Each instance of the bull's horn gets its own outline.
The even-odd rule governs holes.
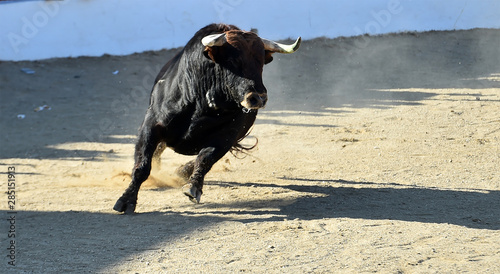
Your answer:
[[[214,34],[205,36],[201,41],[204,46],[212,47],[213,46],[221,46],[226,42],[226,38],[225,33],[220,33],[222,34]]]
[[[292,53],[296,51],[300,46],[301,42],[301,37],[299,37],[294,43],[290,45],[285,45],[269,40],[261,38],[264,44],[265,49],[272,52],[285,53]]]

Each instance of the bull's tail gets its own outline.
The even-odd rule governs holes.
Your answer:
[[[243,158],[250,154],[248,152],[253,149],[258,145],[258,138],[254,136],[255,140],[255,144],[249,146],[245,145],[242,145],[240,142],[244,139],[250,134],[251,130],[251,128],[244,136],[237,140],[237,141],[230,150],[231,154],[237,158]]]

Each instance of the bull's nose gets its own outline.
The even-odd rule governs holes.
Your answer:
[[[241,105],[247,109],[258,109],[264,107],[267,101],[267,93],[250,92],[245,95],[244,99],[241,103]]]

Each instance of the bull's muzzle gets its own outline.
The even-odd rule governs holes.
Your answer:
[[[267,101],[267,93],[250,92],[245,95],[243,100],[240,104],[245,108],[250,110],[255,109],[263,108],[265,105]]]

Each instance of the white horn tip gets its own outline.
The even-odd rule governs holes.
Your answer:
[[[299,49],[301,42],[301,37],[298,37],[296,41],[293,44],[289,45],[281,45],[283,50],[282,53],[293,53]]]
[[[293,51],[291,52],[295,52],[300,47],[301,41],[301,37],[299,36],[296,41],[292,46],[293,46],[292,49]]]

